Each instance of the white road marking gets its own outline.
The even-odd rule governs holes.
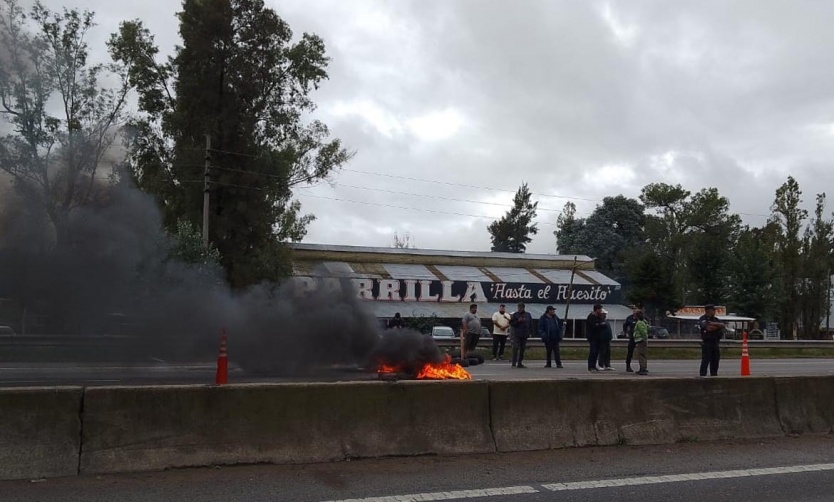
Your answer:
[[[516,486],[514,487],[496,488],[472,490],[464,490],[444,492],[401,495],[363,498],[347,499],[336,501],[326,501],[329,502],[426,502],[446,500],[452,500],[510,495],[515,495],[539,493],[539,491],[530,486]]]
[[[679,482],[708,480],[786,474],[834,470],[834,463],[824,464],[770,468],[709,472],[674,475],[652,476],[577,482],[546,484],[541,485],[546,489],[553,491],[579,490],[599,488],[605,488]]]
[[[541,484],[543,488],[552,491],[580,490],[656,484],[666,483],[723,479],[757,476],[779,475],[808,472],[834,471],[834,463],[726,471],[721,471],[627,478],[548,484]],[[535,494],[540,491],[531,486],[513,486],[515,487],[496,488],[413,494],[334,500],[326,502],[426,502],[512,495]]]

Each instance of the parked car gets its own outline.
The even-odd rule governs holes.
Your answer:
[[[455,331],[451,327],[445,326],[435,326],[432,328],[431,337],[438,339],[450,339],[457,338]]]
[[[667,329],[663,327],[659,326],[649,326],[649,338],[664,339],[669,339],[670,335]]]

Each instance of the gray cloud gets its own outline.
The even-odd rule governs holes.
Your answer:
[[[299,32],[313,31],[325,38],[333,61],[328,82],[319,90],[316,116],[325,120],[336,134],[359,152],[346,171],[334,176],[334,183],[298,191],[305,208],[319,216],[310,228],[309,242],[389,246],[395,231],[410,232],[420,247],[483,250],[490,246],[485,226],[508,207],[437,199],[430,196],[508,204],[521,181],[529,182],[535,193],[573,196],[581,214],[593,210],[595,200],[620,193],[633,197],[649,182],[681,183],[694,192],[713,185],[730,198],[734,211],[767,215],[775,190],[790,173],[800,181],[809,207],[815,192],[830,191],[834,178],[828,164],[834,149],[834,68],[831,64],[834,33],[828,28],[834,5],[825,2],[685,1],[583,2],[532,0],[508,3],[495,0],[399,1],[288,0],[269,3]],[[100,32],[114,31],[118,19],[142,17],[165,48],[176,42],[175,3],[165,0],[128,4],[88,0],[76,2],[99,12]],[[528,250],[553,253],[556,212],[542,211],[539,218],[541,231]],[[540,207],[560,210],[567,198],[540,197]],[[438,183],[464,184],[509,190],[501,192]],[[762,216],[743,216],[750,224],[762,224]],[[390,176],[434,180],[424,183]],[[425,211],[403,210],[388,206],[420,208]]]

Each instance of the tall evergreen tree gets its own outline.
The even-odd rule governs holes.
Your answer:
[[[829,277],[831,269],[832,239],[834,239],[834,228],[832,224],[832,220],[825,217],[825,194],[817,194],[814,214],[805,232],[803,240],[803,272],[799,287],[800,295],[800,309],[801,333],[803,338],[815,339],[819,338],[820,324],[828,311],[828,297]]]
[[[329,129],[319,121],[304,123],[304,116],[316,107],[310,95],[327,76],[328,59],[322,39],[308,33],[295,40],[289,25],[261,0],[185,0],[179,16],[182,43],[168,62],[156,61],[158,50],[149,31],[138,21],[124,22],[108,43],[112,57],[130,68],[130,83],[138,90],[141,114],[135,118],[130,164],[139,187],[157,197],[167,226],[173,230],[181,217],[200,227],[203,200],[203,171],[206,152],[206,136],[211,137],[210,242],[216,246],[231,284],[239,287],[265,280],[276,280],[290,270],[281,242],[301,240],[313,216],[301,214],[300,203],[292,199],[293,187],[325,178],[352,156],[337,140],[328,140]]]
[[[779,289],[778,320],[783,336],[791,336],[796,331],[800,308],[800,280],[802,273],[801,268],[802,242],[800,235],[808,212],[800,207],[802,202],[800,186],[793,177],[789,176],[786,181],[776,191],[775,199],[771,208],[772,214],[770,220],[778,227],[778,236],[776,240],[774,252],[777,275],[777,284]]]
[[[538,231],[537,224],[533,222],[536,216],[537,202],[531,202],[531,195],[527,183],[523,183],[514,196],[514,206],[500,220],[496,220],[488,226],[488,230],[491,235],[492,247],[493,252],[525,253],[526,245],[532,241],[531,235],[535,235]]]
[[[570,201],[565,204],[561,213],[557,218],[557,229],[554,233],[557,241],[557,249],[560,254],[584,254],[584,252],[580,251],[577,245],[577,241],[581,234],[584,227],[584,219],[576,219],[576,205]]]

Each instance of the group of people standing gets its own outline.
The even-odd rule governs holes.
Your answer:
[[[526,311],[525,303],[518,303],[516,312],[509,314],[506,310],[506,306],[501,304],[498,311],[492,315],[493,333],[492,361],[503,360],[508,337],[511,343],[511,362],[513,368],[527,368],[523,363],[528,338],[532,335],[533,321],[531,314]]]
[[[493,330],[492,361],[503,360],[508,337],[512,346],[512,368],[527,368],[523,363],[528,338],[533,335],[533,320],[524,303],[518,303],[516,312],[509,314],[503,303],[492,317]],[[588,372],[613,371],[611,364],[611,342],[614,338],[612,328],[607,318],[608,313],[601,304],[596,304],[586,320],[586,338],[589,344]],[[637,375],[647,375],[649,326],[641,305],[636,305],[623,324],[623,330],[628,339],[626,362],[626,372],[633,372],[632,363],[636,352],[638,364]],[[708,368],[711,376],[717,376],[720,355],[719,344],[725,325],[715,318],[715,305],[706,305],[704,315],[699,319],[702,341],[702,355],[700,376],[706,376]],[[564,335],[562,320],[555,314],[555,307],[547,306],[537,325],[538,335],[545,344],[546,356],[545,368],[553,367],[554,361],[557,368],[563,368],[560,353],[560,343]],[[467,351],[474,350],[481,335],[489,335],[488,330],[482,327],[476,304],[472,304],[469,311],[462,319],[462,334],[465,338]]]
[[[509,314],[506,310],[506,306],[502,303],[492,317],[493,329],[493,345],[492,349],[493,361],[503,360],[506,343],[509,337],[512,348],[512,354],[511,363],[514,368],[526,368],[523,362],[528,340],[533,333],[533,319],[530,313],[526,311],[525,303],[518,303],[516,312]],[[538,335],[544,341],[546,350],[546,362],[545,367],[552,367],[554,360],[557,368],[562,368],[560,355],[559,344],[563,336],[562,327],[562,322],[555,313],[555,307],[549,305],[538,321]]]

